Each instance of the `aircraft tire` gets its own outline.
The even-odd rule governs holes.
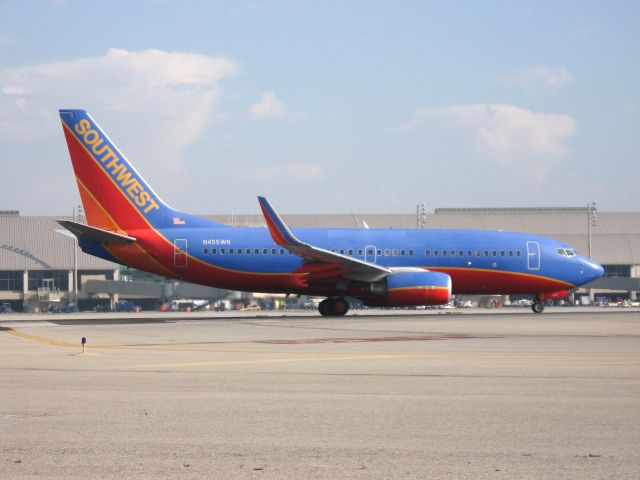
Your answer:
[[[323,316],[343,316],[348,312],[349,308],[349,304],[344,298],[338,297],[340,298],[328,298],[320,302],[318,306],[319,313]]]
[[[543,312],[544,310],[544,304],[540,301],[534,301],[532,305],[532,309],[534,313],[539,314]]]
[[[326,300],[321,301],[318,306],[319,313],[323,316],[327,316],[331,315],[331,307],[329,299],[324,299]]]
[[[331,305],[332,315],[339,316],[344,316],[348,312],[349,308],[349,303],[343,298],[336,298],[331,300]]]

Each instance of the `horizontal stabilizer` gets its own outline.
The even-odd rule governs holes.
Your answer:
[[[56,220],[59,224],[72,233],[79,239],[99,243],[106,245],[129,245],[136,241],[136,238],[129,236],[75,222],[66,220]]]

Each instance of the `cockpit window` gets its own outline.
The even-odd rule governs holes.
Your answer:
[[[576,256],[578,254],[574,251],[576,250],[565,248],[559,248],[556,250],[559,255],[570,257]]]
[[[571,249],[565,249],[566,252],[568,257],[576,256],[576,254],[575,250]]]
[[[558,254],[564,256],[566,256],[567,255],[565,249],[561,248],[558,248],[557,251]]]

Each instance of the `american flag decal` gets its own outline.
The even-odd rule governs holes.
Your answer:
[[[173,217],[173,225],[183,225],[185,224],[185,220],[179,217]]]

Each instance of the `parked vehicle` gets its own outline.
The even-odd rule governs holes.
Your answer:
[[[51,313],[73,313],[77,312],[77,307],[75,303],[68,303],[68,304],[64,306],[56,305],[51,305],[48,310]]]
[[[108,304],[100,304],[95,307],[93,311],[100,312],[128,312],[128,313],[141,311],[141,307],[128,300],[120,300],[112,307]]]
[[[116,302],[114,310],[116,312],[137,312],[141,310],[141,307],[134,305],[134,303],[130,301],[126,300],[121,300],[117,302]]]

